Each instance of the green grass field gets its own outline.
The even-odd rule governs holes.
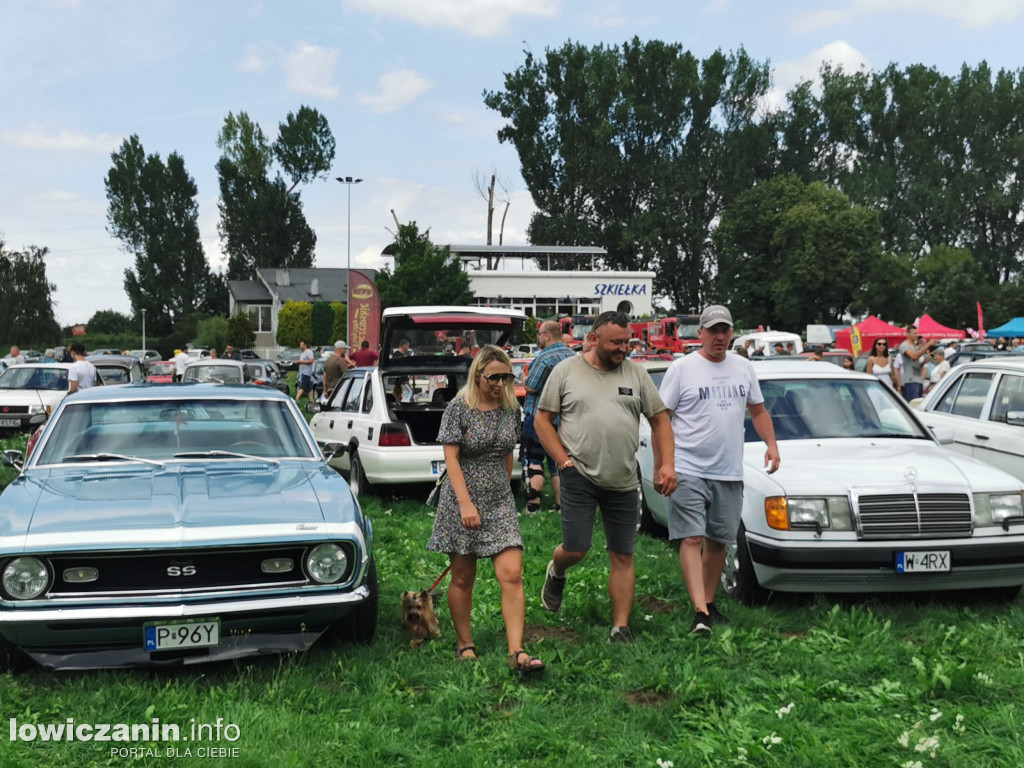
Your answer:
[[[446,566],[444,558],[424,549],[432,521],[417,492],[403,499],[363,499],[374,522],[382,595],[379,633],[372,646],[317,647],[305,654],[166,671],[46,672],[36,669],[0,674],[0,766],[10,767],[118,765],[348,766],[695,766],[1023,766],[1024,615],[1020,601],[1009,605],[969,599],[781,597],[756,610],[720,599],[732,623],[704,639],[688,635],[691,614],[674,552],[667,541],[639,537],[637,599],[631,620],[639,641],[629,646],[608,644],[607,560],[599,532],[591,556],[572,571],[561,613],[546,613],[539,601],[542,574],[560,529],[552,513],[522,518],[529,649],[549,664],[544,678],[522,682],[507,667],[498,593],[490,563],[481,562],[473,617],[479,661],[456,663],[446,605],[439,600],[443,637],[412,650],[400,625],[398,602],[402,590],[428,587]],[[10,741],[10,719],[23,724],[163,722],[180,725],[185,736],[192,722],[237,725],[237,740],[121,743]],[[201,758],[199,749],[237,748],[236,758]],[[135,758],[111,753],[111,747],[153,750]]]

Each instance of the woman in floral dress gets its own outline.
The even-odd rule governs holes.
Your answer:
[[[427,549],[447,553],[451,560],[451,582],[448,592],[448,603],[457,637],[456,656],[459,660],[476,658],[470,624],[473,590],[479,557],[491,557],[501,592],[502,612],[506,628],[510,667],[526,674],[544,670],[544,663],[522,650],[525,604],[521,572],[523,543],[519,531],[517,509],[510,482],[513,465],[513,450],[519,436],[519,411],[510,359],[499,347],[487,345],[480,350],[470,367],[467,384],[449,404],[443,416],[438,438],[443,445],[448,475],[441,488],[432,535]]]

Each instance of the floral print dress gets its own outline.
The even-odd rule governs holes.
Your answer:
[[[443,444],[457,444],[460,448],[459,460],[470,496],[480,515],[481,525],[477,530],[463,527],[458,501],[449,476],[441,487],[432,535],[427,545],[428,550],[451,554],[471,554],[480,557],[491,557],[510,547],[522,547],[515,501],[510,484],[506,461],[519,439],[520,427],[518,412],[499,408],[489,411],[472,410],[462,396],[457,396],[449,404],[442,418],[438,439]]]

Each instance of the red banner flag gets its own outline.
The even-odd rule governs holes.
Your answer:
[[[351,304],[348,308],[350,345],[357,350],[363,340],[368,341],[371,349],[376,349],[380,342],[380,324],[381,310],[379,293],[374,283],[361,271],[351,270],[348,275],[351,282]]]
[[[984,339],[986,335],[983,324],[982,309],[980,302],[977,302],[978,324],[978,339]]]

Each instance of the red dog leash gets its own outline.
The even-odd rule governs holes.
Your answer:
[[[451,569],[451,563],[450,563],[430,588],[427,592],[431,592],[435,589],[448,573]]]

